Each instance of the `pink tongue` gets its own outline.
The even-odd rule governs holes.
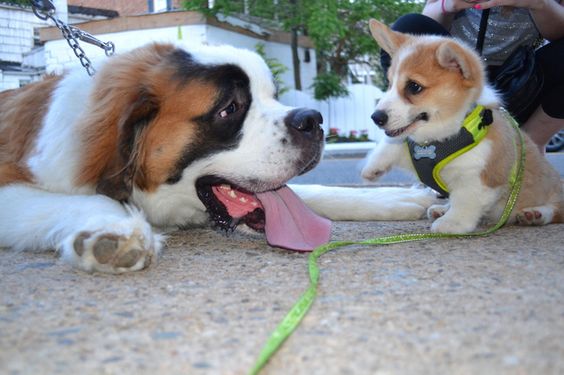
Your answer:
[[[298,251],[310,251],[319,246],[330,241],[331,227],[331,221],[316,214],[302,202],[300,198],[288,187],[285,186],[277,190],[256,194],[262,204],[265,212],[265,229],[267,240],[270,245]]]

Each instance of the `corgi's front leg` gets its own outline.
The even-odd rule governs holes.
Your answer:
[[[467,182],[465,186],[461,186],[457,189],[453,189],[450,194],[449,201],[447,205],[432,207],[428,210],[429,219],[436,219],[431,227],[431,232],[444,233],[468,233],[474,231],[477,227],[481,219],[489,208],[495,203],[498,198],[499,193],[494,189],[488,188],[478,183]],[[441,217],[442,211],[444,213]]]
[[[366,162],[362,170],[361,175],[365,180],[373,181],[379,178],[390,170],[393,166],[397,166],[407,168],[411,165],[409,157],[409,152],[407,146],[403,141],[399,142],[387,137],[376,146],[376,147],[367,157]]]

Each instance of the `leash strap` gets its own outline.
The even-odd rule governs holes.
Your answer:
[[[476,45],[476,49],[479,53],[480,55],[482,54],[485,37],[488,21],[490,10],[489,8],[484,10],[483,9],[482,14],[480,20],[480,24],[477,39]]]
[[[481,237],[486,236],[496,231],[506,223],[515,205],[519,195],[523,176],[526,153],[524,140],[516,122],[510,116],[504,112],[505,116],[511,119],[511,123],[518,135],[519,143],[519,151],[516,151],[516,161],[513,165],[509,180],[511,188],[509,196],[503,212],[497,223],[493,227],[481,232],[462,234],[438,233],[416,233],[385,236],[358,242],[354,241],[337,241],[328,243],[317,248],[310,254],[308,261],[309,277],[310,281],[309,286],[276,328],[265,344],[254,366],[248,374],[253,375],[258,374],[285,341],[299,325],[309,310],[317,295],[319,280],[319,268],[317,264],[319,257],[332,250],[352,245],[386,245],[432,239]]]

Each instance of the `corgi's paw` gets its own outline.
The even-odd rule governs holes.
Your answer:
[[[389,168],[388,169],[384,168],[381,168],[377,165],[367,165],[362,169],[361,174],[362,178],[369,181],[374,181],[378,179],[388,172]]]
[[[427,211],[427,218],[434,221],[435,220],[441,217],[446,213],[449,208],[449,204],[435,204],[431,206],[430,206]]]
[[[541,207],[526,208],[518,212],[516,216],[516,220],[519,225],[538,226],[547,224],[551,222],[554,214],[552,207],[541,206]]]
[[[476,227],[476,223],[471,222],[467,220],[460,219],[458,218],[448,217],[448,214],[440,217],[434,221],[431,227],[431,231],[437,233],[465,234],[473,231]]]

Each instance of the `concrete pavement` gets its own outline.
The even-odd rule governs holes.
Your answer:
[[[353,185],[366,183],[360,176],[360,172],[364,163],[364,155],[373,148],[375,144],[359,143],[342,146],[344,144],[331,144],[326,146],[325,157],[315,169],[302,176],[298,176],[292,180],[292,183],[299,183],[308,184],[315,183],[341,185]],[[416,177],[407,172],[394,169],[378,180],[378,184],[409,184],[418,182]],[[562,178],[564,178],[564,152],[557,153],[547,153],[546,156],[548,160],[559,173]]]
[[[486,238],[437,240],[376,247],[354,246],[326,254],[320,259],[321,279],[318,299],[302,324],[265,369],[267,374],[564,374],[564,225],[552,225],[540,228],[507,227]],[[307,255],[268,247],[262,238],[251,238],[236,234],[227,237],[208,228],[173,232],[159,263],[141,272],[118,276],[85,273],[73,270],[56,259],[54,253],[18,253],[0,249],[0,374],[244,374],[250,369],[267,337],[307,286]],[[429,221],[338,223],[334,225],[333,240],[357,240],[390,234],[428,231]]]

